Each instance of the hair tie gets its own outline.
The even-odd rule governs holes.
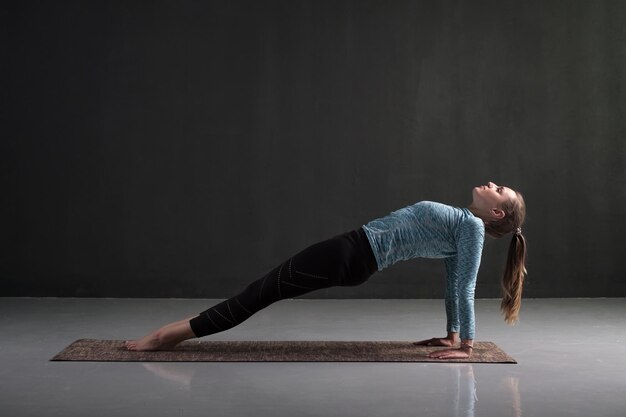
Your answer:
[[[518,236],[522,234],[522,230],[521,227],[518,227],[514,232],[514,234]]]

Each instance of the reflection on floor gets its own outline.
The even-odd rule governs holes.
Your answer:
[[[520,362],[515,364],[357,363],[114,363],[48,362],[53,355],[78,338],[128,339],[137,337],[162,324],[190,316],[220,300],[59,299],[3,298],[0,302],[0,405],[3,416],[66,416],[70,415],[161,416],[420,416],[624,416],[626,386],[626,304],[624,299],[551,299],[525,300],[520,324],[510,328],[498,316],[498,300],[477,300],[477,339],[493,341]],[[205,340],[415,340],[442,335],[446,326],[442,300],[325,300],[295,299],[276,303],[232,330],[205,338]]]

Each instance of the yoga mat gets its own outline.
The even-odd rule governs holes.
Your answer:
[[[416,346],[413,341],[186,341],[167,351],[141,352],[128,351],[121,340],[78,339],[50,360],[55,361],[94,361],[133,362],[435,362],[484,363],[518,363],[492,342],[475,342],[472,356],[468,359],[452,359],[442,360],[427,358],[428,353],[443,347]]]

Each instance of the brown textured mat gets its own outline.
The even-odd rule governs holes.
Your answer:
[[[112,340],[78,339],[50,360],[55,361],[180,362],[449,362],[478,363],[518,363],[492,342],[475,342],[473,356],[469,359],[455,359],[445,360],[429,359],[427,354],[442,347],[415,346],[412,341],[188,341],[180,344],[171,351],[140,352],[130,352],[124,346],[124,341]]]

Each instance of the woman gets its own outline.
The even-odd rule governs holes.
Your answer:
[[[374,272],[382,270],[399,261],[419,257],[444,259],[446,270],[446,285],[445,302],[447,318],[447,337],[424,340],[415,344],[451,347],[429,354],[434,359],[467,358],[471,355],[474,337],[474,291],[480,263],[485,233],[496,238],[512,233],[507,262],[502,282],[503,296],[501,307],[506,322],[511,324],[517,321],[521,302],[522,286],[525,274],[526,243],[521,231],[525,216],[525,204],[521,194],[511,189],[491,183],[473,189],[471,206],[462,209],[434,202],[423,201],[393,212],[386,216],[372,221],[358,229],[310,246],[281,264],[264,276],[251,284],[240,294],[216,305],[194,317],[166,325],[139,340],[125,342],[129,350],[161,350],[170,349],[183,340],[204,336],[227,330],[242,322],[258,311],[279,300],[299,296],[314,290],[336,286],[354,286],[365,282]]]

